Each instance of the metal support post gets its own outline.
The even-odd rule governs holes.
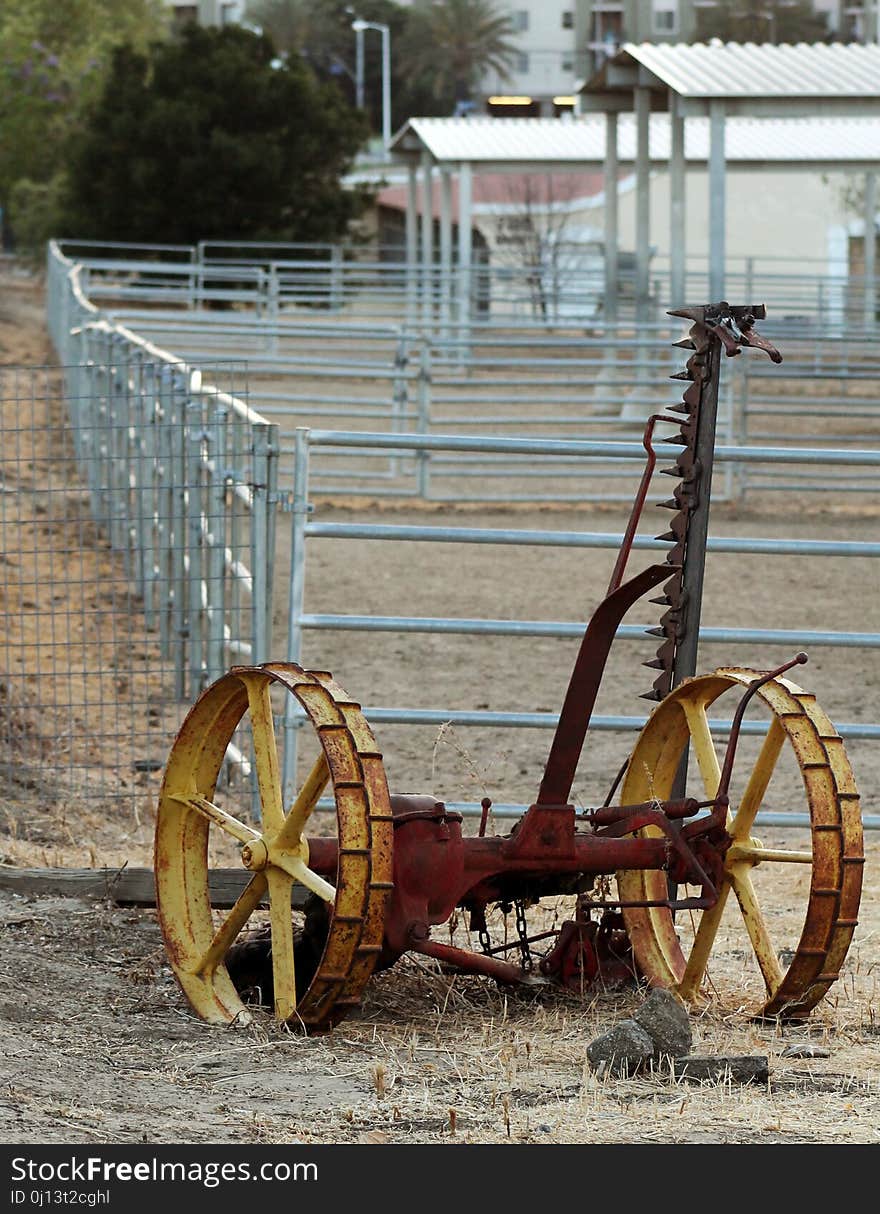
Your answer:
[[[309,428],[299,427],[295,430],[294,484],[291,503],[292,518],[291,533],[291,568],[288,607],[287,660],[299,664],[302,659],[302,617],[304,608],[306,523],[310,509],[308,499],[309,453]],[[291,697],[287,697],[283,726],[284,736],[284,749],[282,769],[282,794],[285,804],[292,803],[296,790],[297,731],[301,726],[302,718],[296,711]]]
[[[603,312],[607,325],[614,325],[618,318],[619,266],[618,139],[618,112],[608,112],[606,116],[606,137],[604,169],[603,173],[605,206],[604,213],[604,291]]]
[[[422,157],[422,189],[421,194],[422,204],[421,217],[422,319],[424,324],[428,325],[432,324],[433,306],[433,162],[429,152],[425,151]]]
[[[877,201],[877,174],[874,170],[865,173],[864,232],[864,324],[867,331],[872,331],[876,324],[877,312],[876,267],[876,223]]]
[[[709,194],[709,297],[714,303],[724,299],[725,283],[726,203],[725,125],[726,121],[725,105],[723,101],[713,100],[710,104]]]
[[[670,94],[670,111],[671,139],[669,172],[670,194],[670,302],[677,308],[687,301],[686,275],[686,171],[685,148],[685,119],[678,111],[674,92]]]
[[[636,320],[643,323],[648,322],[650,311],[650,89],[638,86],[635,90],[636,137]]]

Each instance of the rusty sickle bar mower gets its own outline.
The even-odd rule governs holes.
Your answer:
[[[536,800],[507,835],[487,834],[488,800],[476,836],[462,836],[462,816],[430,796],[389,795],[381,754],[359,706],[328,674],[282,663],[233,668],[204,692],[186,717],[169,757],[159,801],[155,856],[158,909],[171,966],[195,1011],[208,1022],[230,1022],[244,1014],[246,1001],[273,1005],[275,1016],[313,1032],[328,1029],[358,1005],[371,974],[413,951],[466,973],[486,975],[502,983],[558,982],[580,989],[627,974],[676,991],[688,1002],[732,982],[735,1007],[750,999],[742,958],[754,953],[757,1016],[803,1018],[837,979],[854,931],[861,890],[863,846],[858,793],[842,740],[813,696],[783,676],[804,654],[768,672],[732,667],[694,678],[721,358],[751,346],[782,358],[752,327],[765,309],[722,305],[672,311],[690,321],[687,369],[672,378],[687,381],[682,402],[648,421],[645,433],[646,466],[608,592],[589,622],[575,662]],[[658,701],[604,804],[587,809],[571,804],[571,789],[611,643],[627,608],[662,583],[662,614],[651,699]],[[654,427],[673,421],[676,464],[661,471],[674,477],[668,559],[624,581],[624,572],[655,464]],[[300,720],[311,725],[315,760],[292,804],[283,803],[274,725],[284,693],[296,698]],[[778,767],[791,769],[780,776],[783,807],[806,797],[811,847],[802,851],[764,847],[752,831]],[[260,810],[259,827],[217,785],[235,730],[250,723]],[[251,877],[233,904],[212,905],[211,866],[233,843]],[[762,911],[761,882],[769,870],[775,893],[791,878],[789,901],[807,902],[789,949],[780,949],[776,930],[786,915]],[[729,690],[737,701],[725,749],[717,754],[706,711]],[[749,706],[770,719],[747,764],[741,757],[744,716]],[[717,971],[708,972],[713,948],[722,956]],[[443,941],[431,933],[446,924]]]

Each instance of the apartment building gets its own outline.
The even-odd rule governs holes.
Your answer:
[[[506,78],[497,73],[489,73],[483,80],[481,90],[487,111],[498,116],[551,116],[572,109],[574,85],[577,74],[577,0],[542,0],[538,2],[496,0],[496,8],[511,18],[513,32],[511,39],[519,50]]]
[[[668,42],[693,41],[698,35],[699,10],[723,9],[732,11],[738,7],[737,0],[602,0],[579,0],[576,12],[577,67],[581,79],[590,76],[622,42]],[[847,0],[812,0],[813,11],[824,17],[828,30],[843,41],[878,41],[878,0],[864,0],[860,4]],[[776,0],[775,6],[767,6],[766,16],[771,39],[774,9],[785,8],[785,0]]]
[[[623,42],[688,42],[698,38],[700,10],[735,9],[739,0],[496,0],[496,8],[510,16],[518,55],[507,78],[489,72],[482,83],[483,109],[497,116],[549,116],[563,114],[571,108],[569,100],[577,82],[590,77]],[[813,11],[824,17],[828,31],[845,41],[878,41],[878,15],[880,0],[863,0],[862,4],[845,0],[812,0]],[[767,20],[772,23],[774,10],[768,5]],[[785,0],[777,0],[776,8],[785,6]]]
[[[487,73],[481,84],[478,109],[498,117],[557,116],[572,112],[576,85],[593,74],[623,42],[669,42],[692,41],[697,35],[699,10],[734,7],[739,0],[495,0],[496,10],[510,17],[517,54],[506,77],[495,71]],[[829,30],[845,41],[876,41],[880,0],[811,0],[815,11],[824,15]],[[179,21],[195,20],[202,24],[223,25],[243,20],[247,0],[165,0]],[[414,0],[420,6],[433,0]],[[413,0],[397,0],[405,6]]]

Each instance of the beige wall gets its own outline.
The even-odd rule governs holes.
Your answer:
[[[726,249],[728,261],[739,256],[820,260],[825,263],[836,231],[851,218],[844,210],[841,198],[845,174],[824,175],[814,172],[746,171],[728,171],[726,211]],[[705,259],[708,255],[708,179],[706,171],[688,171],[686,194],[687,232],[686,253],[689,258]],[[660,256],[668,256],[670,249],[670,215],[668,175],[655,172],[651,184],[651,244],[656,246]],[[620,246],[635,247],[635,190],[629,187],[620,197]],[[816,272],[825,272],[827,267],[816,266]]]

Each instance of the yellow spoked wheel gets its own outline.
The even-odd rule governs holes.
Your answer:
[[[838,976],[856,926],[864,859],[859,797],[842,739],[813,696],[780,676],[763,686],[755,697],[770,714],[769,726],[752,762],[743,753],[747,740],[740,739],[727,828],[732,841],[726,855],[717,905],[707,911],[671,913],[667,907],[630,907],[623,912],[633,951],[641,971],[651,984],[675,989],[687,1001],[695,1001],[706,981],[715,982],[708,968],[711,952],[726,954],[725,972],[741,958],[753,955],[763,986],[756,1015],[799,1019],[815,1006]],[[623,803],[670,798],[682,755],[688,742],[706,795],[687,791],[703,800],[716,795],[721,767],[710,732],[706,711],[726,690],[746,687],[761,672],[730,668],[684,682],[659,704],[644,727],[630,760],[622,792]],[[761,806],[794,810],[805,789],[810,819],[808,850],[764,847],[752,833]],[[621,871],[616,876],[622,901],[648,901],[667,898],[667,874],[656,871]],[[790,938],[791,948],[779,947],[795,899],[807,903],[802,928]],[[742,983],[748,989],[750,978],[745,966]]]
[[[160,795],[155,842],[155,868],[159,917],[170,962],[185,994],[197,1014],[209,1022],[230,1022],[245,1012],[244,1004],[226,966],[230,951],[246,925],[259,920],[268,901],[267,933],[271,936],[271,983],[276,1017],[314,1031],[335,1024],[360,998],[382,948],[385,903],[392,883],[392,819],[382,758],[360,709],[326,673],[305,671],[291,663],[235,668],[204,691],[187,716],[169,755]],[[272,688],[288,692],[298,700],[314,730],[315,761],[290,806],[284,807],[273,717]],[[250,825],[240,805],[250,804],[250,788],[232,806],[218,804],[217,779],[236,730],[247,719],[250,725],[261,814],[260,828]],[[240,845],[240,860],[254,874],[232,908],[220,914],[212,908],[209,884],[209,856]],[[318,907],[322,931],[307,972],[298,973],[292,904],[296,887],[304,887]],[[328,838],[312,840],[312,850],[324,856],[323,873],[311,866],[306,826],[328,815],[314,813],[325,792],[335,798],[335,824],[321,826]]]

